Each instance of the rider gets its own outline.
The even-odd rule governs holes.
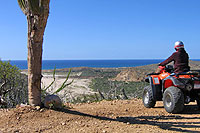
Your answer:
[[[184,45],[182,41],[178,41],[174,43],[176,44],[175,45],[174,47],[176,51],[177,52],[175,52],[167,59],[159,64],[159,66],[164,66],[173,61],[174,61],[174,73],[177,73],[186,72],[190,70],[189,63],[188,64],[189,60],[189,57],[184,48]]]

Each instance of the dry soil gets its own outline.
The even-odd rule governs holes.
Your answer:
[[[164,110],[162,102],[157,102],[155,108],[148,109],[143,106],[141,99],[134,99],[130,100],[103,101],[95,103],[75,104],[66,104],[68,108],[60,110],[53,110],[49,109],[32,107],[28,106],[18,106],[13,109],[0,109],[0,132],[5,133],[15,133],[19,132],[26,133],[38,132],[47,133],[138,133],[145,133],[152,132],[156,133],[185,132],[200,132],[200,112],[197,108],[195,104],[191,104],[186,106],[184,112],[180,114],[169,114]]]

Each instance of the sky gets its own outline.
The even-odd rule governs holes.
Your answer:
[[[43,50],[43,60],[77,60],[81,59],[85,60],[90,59],[164,59],[171,55],[174,51],[174,43],[180,40],[184,42],[186,51],[187,51],[191,59],[200,59],[200,0],[50,0],[50,13],[44,35]],[[0,47],[0,58],[3,60],[27,60],[27,21],[25,16],[22,12],[18,5],[17,0],[7,0],[1,2],[0,7]]]

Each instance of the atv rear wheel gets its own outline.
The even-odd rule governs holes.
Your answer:
[[[178,113],[182,111],[183,111],[184,107],[184,97],[183,93],[179,88],[172,86],[168,88],[167,88],[164,93],[163,100],[164,107],[167,112],[172,113]]]
[[[146,86],[143,91],[143,98],[142,96],[143,100],[143,103],[146,108],[151,108],[155,106],[156,102],[156,101],[153,97],[153,93],[152,88],[149,84],[149,86]]]

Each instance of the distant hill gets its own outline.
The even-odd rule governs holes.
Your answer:
[[[136,67],[132,67],[124,69],[114,78],[113,79],[113,80],[120,81],[140,81],[144,80],[145,75],[149,73],[155,72],[156,68],[157,70],[158,65],[156,64],[150,64],[152,65],[148,65]],[[190,59],[189,65],[191,68],[191,70],[200,70],[200,61],[191,61]]]
[[[152,64],[150,65],[141,66],[135,67],[130,67],[112,68],[100,68],[82,67],[72,68],[72,72],[70,76],[70,77],[77,78],[89,78],[106,77],[104,76],[108,77],[113,80],[120,81],[134,81],[138,82],[139,81],[143,81],[146,74],[150,73],[155,72],[158,66],[157,64]],[[200,61],[192,61],[190,60],[189,64],[191,68],[191,70],[200,70]],[[64,68],[66,69],[57,69],[56,72],[58,74],[66,74],[69,70],[69,68]],[[52,74],[53,70],[43,70],[43,73],[48,73]],[[24,71],[25,73],[25,70]]]

